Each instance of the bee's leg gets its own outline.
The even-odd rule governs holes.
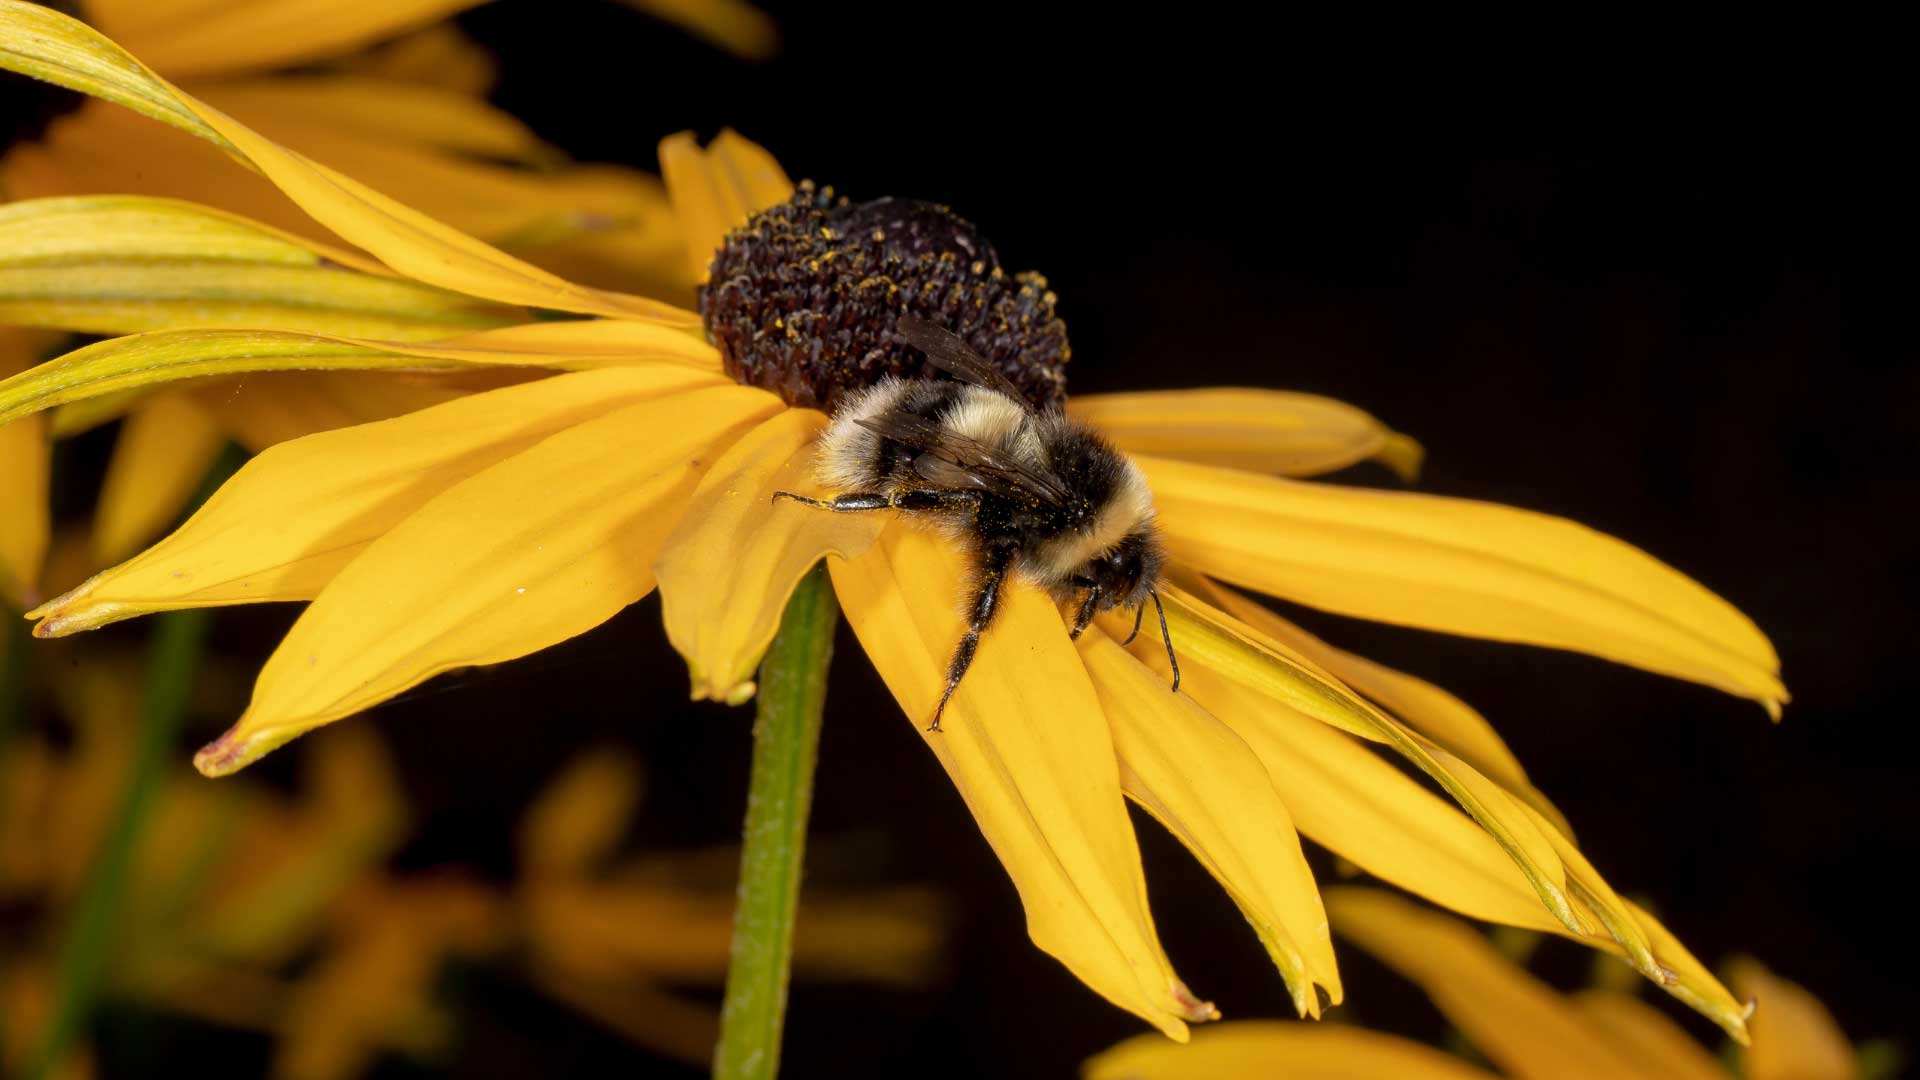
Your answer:
[[[991,548],[985,555],[979,584],[969,613],[968,627],[951,659],[945,688],[928,729],[932,731],[940,731],[940,720],[944,710],[973,661],[980,635],[990,622],[996,608],[1000,589],[1013,554],[1013,548]]]
[[[772,496],[773,501],[785,499],[811,506],[843,513],[890,509],[918,511],[978,506],[979,493],[933,490],[918,490],[889,493],[842,493],[829,500],[820,500],[785,491],[775,491]]]
[[[1136,619],[1130,635],[1121,643],[1123,646],[1128,645],[1137,637],[1140,631],[1144,614],[1145,601],[1141,601],[1136,608]]]
[[[773,501],[786,499],[810,506],[841,512],[853,512],[888,509],[894,505],[888,495],[874,493],[846,493],[838,495],[830,500],[820,500],[785,491],[775,491],[772,496]]]
[[[1157,592],[1150,589],[1149,594],[1155,605],[1172,673],[1171,691],[1177,692],[1180,685],[1181,677],[1163,606]]]
[[[1095,613],[1101,593],[1100,587],[1096,584],[1088,587],[1085,599],[1079,611],[1070,634],[1071,639],[1076,640],[1084,631]]]

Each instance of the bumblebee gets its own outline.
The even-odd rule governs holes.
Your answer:
[[[1096,614],[1118,607],[1135,608],[1133,637],[1138,635],[1147,601],[1154,603],[1178,690],[1179,671],[1157,587],[1166,555],[1154,521],[1152,495],[1141,471],[1096,432],[1054,408],[1038,411],[995,367],[950,331],[915,316],[901,316],[894,329],[900,340],[918,349],[951,380],[885,378],[842,401],[820,441],[815,473],[837,495],[824,501],[782,491],[774,496],[841,513],[893,510],[934,526],[965,547],[977,569],[966,629],[950,661],[946,684],[928,729],[938,732],[942,713],[972,663],[981,634],[991,624],[1005,580],[1011,573],[1049,592],[1060,605],[1078,605],[1070,636],[1077,639]]]

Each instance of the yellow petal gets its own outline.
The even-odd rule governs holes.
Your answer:
[[[86,346],[0,382],[0,425],[64,404],[183,379],[248,372],[317,369],[435,370],[457,367],[461,361],[398,353],[395,346],[313,335],[247,330],[189,330],[156,332],[111,339]]]
[[[33,419],[0,427],[0,506],[6,509],[0,513],[0,603],[28,607],[37,600],[35,596],[50,537],[48,474],[51,456],[45,419]],[[0,379],[25,369],[37,358],[40,335],[9,327],[0,327]]]
[[[92,550],[99,563],[117,562],[132,553],[176,521],[205,478],[207,471],[227,441],[210,416],[188,397],[174,394],[157,396],[137,409],[123,426],[110,461],[97,508]]]
[[[1677,1024],[1641,1000],[1622,992],[1585,990],[1573,996],[1573,1005],[1589,1026],[1597,1030],[1637,1063],[1637,1076],[1652,1080],[1729,1080],[1727,1071]]]
[[[1033,941],[1099,994],[1176,1039],[1186,1039],[1186,1022],[1216,1018],[1212,1005],[1196,1000],[1174,974],[1153,929],[1133,831],[1124,805],[1111,739],[1098,699],[1049,600],[1028,586],[1012,584],[1002,593],[999,611],[937,733],[922,732],[1020,892]],[[916,730],[925,726],[941,691],[948,659],[963,630],[957,607],[962,569],[955,548],[904,526],[888,530],[861,558],[828,561],[837,594],[859,640]]]
[[[762,148],[727,128],[704,150],[700,148],[691,133],[682,132],[661,141],[658,152],[662,171],[687,247],[689,266],[697,282],[706,282],[709,264],[727,234],[745,223],[751,214],[788,200],[794,187],[776,160]]]
[[[354,74],[283,75],[223,82],[202,88],[199,95],[202,101],[258,129],[272,131],[277,121],[304,127],[319,127],[353,134],[373,142],[395,142],[532,165],[554,164],[561,155],[510,114],[490,106],[477,96],[432,86]]]
[[[698,315],[641,298],[572,285],[440,223],[336,171],[283,148],[162,80],[117,46],[79,22],[21,0],[0,0],[0,66],[115,102],[204,138],[251,164],[318,221],[407,277],[484,299],[586,313],[650,319],[680,326],[698,325]]]
[[[1520,927],[1550,930],[1624,956],[1665,990],[1744,1040],[1743,1012],[1726,991],[1658,922],[1616,896],[1572,843],[1541,815],[1447,751],[1372,710],[1347,710],[1347,704],[1300,692],[1309,668],[1288,669],[1277,644],[1169,586],[1169,622],[1183,658],[1183,689],[1243,737],[1261,758],[1305,834],[1380,877],[1469,915]],[[1440,783],[1484,830],[1478,837],[1438,800],[1370,753],[1324,724],[1388,743]],[[1162,672],[1166,664],[1158,644],[1140,641],[1133,653]],[[1488,847],[1496,841],[1525,877],[1508,877]],[[1517,904],[1512,886],[1524,880],[1544,907]],[[1281,670],[1258,677],[1262,664]]]
[[[185,327],[237,326],[401,339],[429,339],[530,319],[527,311],[476,302],[459,295],[393,277],[370,260],[190,203],[134,196],[90,196],[26,200],[0,208],[0,317],[15,323],[102,334]]]
[[[594,871],[615,849],[630,824],[640,796],[639,766],[630,755],[609,749],[588,750],[567,765],[530,806],[519,826],[518,847],[521,874],[550,878],[583,876]]]
[[[1497,505],[1449,498],[1304,483],[1161,459],[1143,458],[1170,548],[1175,557],[1223,580],[1342,614],[1461,634],[1572,649],[1711,685],[1758,701],[1774,713],[1787,696],[1777,677],[1778,660],[1767,640],[1743,614],[1712,593],[1636,548],[1566,520]]]
[[[1256,932],[1287,983],[1298,1015],[1320,1017],[1316,983],[1336,1005],[1343,997],[1324,909],[1287,809],[1257,757],[1239,737],[1187,697],[1168,692],[1167,684],[1095,626],[1082,635],[1078,648],[1107,715],[1120,765],[1121,789],[1180,839],[1230,894]]]
[[[442,23],[426,27],[345,59],[347,68],[374,77],[431,86],[476,97],[485,97],[494,86],[497,76],[492,55],[450,23]]]
[[[641,976],[717,985],[725,978],[733,919],[731,895],[619,878],[606,883],[564,879],[541,879],[526,885],[532,950],[545,962],[574,976],[600,981]],[[927,916],[939,903],[923,892],[853,896],[817,895],[811,886],[799,909],[795,931],[793,965],[800,974],[902,983],[924,978],[938,944],[937,922]]]
[[[123,417],[154,392],[143,389],[135,389],[116,393],[91,397],[55,408],[48,413],[50,433],[55,440],[70,438]]]
[[[393,912],[358,921],[318,958],[291,993],[274,1053],[273,1075],[301,1080],[339,1080],[364,1074],[388,1045],[422,1051],[436,1049],[451,1036],[451,1022],[431,1000],[430,992],[443,958],[444,942],[417,919]]]
[[[1304,656],[1450,751],[1536,809],[1567,837],[1574,835],[1565,818],[1529,780],[1520,762],[1481,714],[1440,687],[1330,645],[1250,599],[1202,578],[1190,584],[1197,597]]]
[[[633,258],[659,261],[655,273],[688,283],[678,230],[660,180],[636,170],[610,165],[573,165],[558,157],[547,167],[534,169],[334,124],[328,124],[260,102],[243,100],[232,116],[288,149],[323,164],[409,206],[419,208],[453,228],[499,245],[537,252],[558,239],[581,234],[614,236],[632,242]],[[222,94],[211,94],[211,104],[226,109]]]
[[[605,319],[540,322],[481,331],[435,343],[432,348],[418,347],[418,355],[492,364],[516,364],[580,368],[614,365],[679,364],[718,374],[723,370],[718,351],[698,336],[647,322]]]
[[[1828,1009],[1813,995],[1799,985],[1779,977],[1751,958],[1741,958],[1730,964],[1732,981],[1739,992],[1757,1003],[1752,1021],[1752,1044],[1742,1053],[1743,1075],[1748,1080],[1851,1080],[1859,1075],[1854,1050]]]
[[[728,451],[705,476],[656,564],[664,621],[670,641],[690,665],[694,698],[741,704],[755,692],[754,673],[774,635],[791,592],[808,569],[828,554],[856,558],[871,545],[888,519],[883,513],[838,514],[771,497],[776,490],[816,497],[828,496],[811,476],[813,442],[826,419],[812,410],[788,410],[762,424]]]
[[[719,448],[782,406],[770,393],[720,385],[629,406],[577,424],[444,490],[370,545],[329,582],[287,635],[261,672],[250,707],[234,727],[195,756],[195,765],[208,775],[229,774],[307,730],[356,713],[452,668],[509,661],[585,632],[652,590],[651,557],[678,519],[678,511]]]
[[[723,386],[719,379],[686,369],[664,366],[577,373],[467,397],[391,420],[330,432],[275,446],[248,462],[179,530],[133,560],[96,576],[35,612],[40,636],[60,636],[153,611],[244,603],[311,599],[368,545],[391,530],[440,493],[575,424],[642,401],[697,388]]]
[[[1526,1080],[1608,1080],[1641,1075],[1634,1060],[1553,989],[1513,965],[1482,936],[1460,922],[1374,889],[1337,888],[1326,890],[1327,905],[1339,933],[1419,985],[1457,1028],[1508,1075]]]
[[[1720,1025],[1737,1042],[1745,1043],[1748,1038],[1746,1023],[1750,1010],[1732,996],[1672,935],[1638,907],[1618,896],[1572,842],[1558,832],[1543,816],[1535,821],[1562,859],[1570,889],[1586,915],[1603,926],[1630,965],[1661,988]]]
[[[303,370],[431,372],[502,366],[535,366],[577,370],[613,365],[683,365],[695,371],[718,371],[717,355],[711,347],[668,328],[618,320],[586,320],[505,327],[430,343],[407,343],[277,331],[221,330],[162,331],[113,339],[78,349],[0,383],[0,425],[59,405],[185,379],[245,373]]]
[[[1753,1014],[1751,1000],[1737,1010],[1728,1004],[1733,1001],[1731,994],[1657,918],[1634,903],[1622,900],[1622,905],[1648,940],[1652,951],[1662,967],[1672,973],[1672,979],[1661,987],[1676,998],[1716,1022],[1739,1044],[1747,1044],[1751,1038],[1747,1024]]]
[[[765,60],[774,55],[779,45],[779,34],[773,20],[752,4],[741,0],[623,0],[627,5],[678,25],[697,36],[748,60]]]
[[[273,66],[288,66],[338,55],[474,6],[479,0],[384,0],[378,3],[350,0],[249,0],[243,3],[143,3],[138,0],[87,0],[86,11],[90,20],[112,37],[125,40],[158,69],[174,77],[204,77]]]
[[[1221,677],[1196,659],[1183,665],[1183,689],[1241,736],[1266,767],[1276,790],[1284,793],[1295,823],[1303,834],[1376,876],[1476,918],[1547,931],[1560,926],[1542,904],[1513,860],[1471,819],[1346,734]]]
[[[1388,1034],[1334,1024],[1321,1025],[1279,1021],[1234,1021],[1203,1030],[1185,1047],[1146,1035],[1129,1039],[1088,1060],[1082,1069],[1085,1080],[1351,1080],[1498,1080],[1490,1074],[1441,1051]]]
[[[1246,388],[1208,388],[1080,396],[1069,401],[1068,414],[1092,424],[1124,451],[1198,463],[1292,476],[1310,476],[1337,470],[1376,457],[1410,482],[1417,477],[1421,454],[1417,442],[1391,431],[1368,413],[1336,400],[1309,394]]]
[[[190,390],[195,400],[212,415],[227,434],[251,453],[310,434],[399,416],[471,394],[527,381],[546,373],[515,369],[427,375],[394,372],[277,372],[201,381]],[[479,384],[479,377],[493,377],[494,386]]]
[[[53,120],[38,140],[15,144],[0,161],[0,179],[9,195],[17,199],[82,195],[131,194],[172,198],[216,207],[252,221],[321,243],[344,248],[350,246],[340,237],[313,220],[265,178],[208,141],[101,100],[85,98],[77,109]]]
[[[1590,930],[1571,905],[1560,860],[1552,844],[1515,798],[1462,760],[1368,705],[1330,674],[1174,586],[1163,587],[1171,635],[1178,651],[1280,704],[1362,737],[1386,743],[1439,783],[1512,857],[1549,911],[1569,929],[1580,934]],[[1135,653],[1158,667],[1166,663],[1144,637],[1134,645]],[[1201,702],[1231,724],[1235,721],[1202,697]]]

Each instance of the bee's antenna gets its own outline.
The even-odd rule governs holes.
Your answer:
[[[1130,645],[1132,641],[1136,639],[1140,631],[1144,614],[1145,601],[1136,606],[1136,620],[1131,632],[1127,638],[1122,642],[1122,646]]]
[[[1172,690],[1177,692],[1180,684],[1180,673],[1172,644],[1167,622],[1161,600],[1155,590],[1149,588],[1149,594],[1154,602],[1173,674]]]

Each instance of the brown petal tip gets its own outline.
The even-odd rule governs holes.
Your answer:
[[[241,737],[235,728],[229,730],[217,739],[201,748],[194,756],[193,765],[203,775],[210,778],[217,778],[229,775],[244,767],[259,756],[259,752],[252,752],[247,740]]]
[[[1181,1010],[1183,1017],[1190,1022],[1207,1022],[1221,1020],[1221,1013],[1213,1003],[1200,999],[1181,981],[1175,980],[1172,985],[1172,993]]]

